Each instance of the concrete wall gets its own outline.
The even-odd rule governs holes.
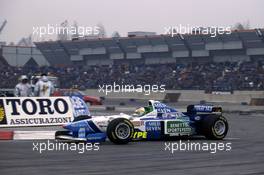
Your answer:
[[[116,93],[118,92],[107,93],[107,96],[105,92],[99,92],[99,89],[89,89],[83,92],[86,94],[92,96],[102,97],[109,98],[124,98],[131,99],[129,98],[140,99],[150,99],[163,100],[166,94],[167,93],[151,93],[150,95],[146,95],[143,93],[128,92],[122,93],[123,92]]]
[[[110,98],[125,98],[144,99],[148,99],[163,100],[167,92],[168,93],[180,93],[179,101],[187,101],[198,102],[202,100],[204,100],[210,102],[221,102],[238,103],[245,102],[250,103],[251,98],[264,98],[264,91],[236,91],[235,90],[233,94],[219,95],[221,94],[205,94],[204,91],[196,90],[168,90],[164,93],[151,93],[150,95],[146,95],[143,93],[131,93],[133,92],[127,93],[108,93],[107,95],[103,92],[98,92],[98,89],[91,89],[84,91],[87,94],[93,96],[103,97]]]
[[[264,98],[264,91],[234,91],[234,93],[232,94],[206,94],[202,91],[190,91],[188,92],[184,91],[186,92],[181,92],[181,97],[180,95],[179,101],[199,101],[203,100],[213,102],[221,102],[238,103],[245,102],[249,103],[251,99],[252,98],[256,98],[256,97],[260,98]]]

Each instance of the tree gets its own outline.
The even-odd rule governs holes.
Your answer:
[[[75,21],[74,20],[73,26],[72,26],[74,30],[73,29],[73,33],[71,37],[73,39],[79,38],[79,32],[78,34],[79,30],[78,32],[79,27],[78,29],[78,23]]]
[[[103,24],[99,23],[98,25],[97,23],[97,27],[99,27],[99,32],[98,37],[101,38],[105,38],[106,37],[106,33],[105,28]]]
[[[116,31],[114,31],[112,35],[113,38],[119,38],[120,36],[120,34]]]
[[[247,21],[242,23],[241,22],[237,22],[234,26],[233,29],[236,30],[246,30],[250,29],[250,23],[251,22]]]

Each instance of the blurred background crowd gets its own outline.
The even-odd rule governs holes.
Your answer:
[[[235,90],[264,90],[264,61],[260,61],[256,62],[241,62],[209,63],[175,64],[145,65],[131,65],[97,66],[82,66],[60,67],[14,67],[0,64],[0,88],[14,88],[17,83],[20,76],[25,74],[29,77],[45,72],[50,75],[57,76],[60,82],[60,88],[70,88],[74,87],[82,90],[90,88],[91,89],[97,89],[98,85],[118,83],[122,84],[136,85],[155,84],[159,85],[164,84],[167,90],[172,89],[178,90],[182,89],[203,90],[209,91],[216,90],[226,91]]]

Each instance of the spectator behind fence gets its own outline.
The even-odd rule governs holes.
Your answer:
[[[15,86],[15,90],[14,95],[17,97],[27,97],[32,96],[32,89],[29,83],[28,84],[28,79],[26,75],[23,75],[21,76],[19,81],[21,81]]]
[[[15,85],[19,75],[27,74],[29,76],[35,75],[42,72],[46,72],[57,77],[60,82],[60,88],[71,88],[75,86],[79,87],[81,90],[90,89],[97,89],[99,85],[116,83],[123,84],[143,85],[150,84],[166,85],[166,89],[185,90],[205,90],[220,89],[243,90],[264,90],[264,61],[251,61],[249,62],[223,62],[219,63],[215,62],[202,63],[184,64],[177,63],[175,64],[165,64],[141,65],[133,64],[105,66],[98,65],[88,66],[80,66],[74,65],[66,67],[35,67],[31,68],[27,67],[18,67],[4,66],[0,65],[0,69],[4,70],[0,72],[0,88],[13,88]]]
[[[39,80],[36,84],[34,88],[34,92],[35,96],[43,97],[47,97],[52,95],[54,91],[54,87],[51,81],[48,80],[47,74],[42,74],[40,79]]]

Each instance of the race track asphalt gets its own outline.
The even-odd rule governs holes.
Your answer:
[[[214,154],[207,151],[181,151],[177,150],[173,153],[165,149],[165,144],[179,144],[179,141],[161,142],[163,141],[141,142],[136,142],[125,145],[114,145],[108,142],[101,144],[98,151],[86,151],[82,154],[77,151],[45,151],[40,154],[39,151],[33,151],[33,141],[4,141],[0,141],[0,175],[15,174],[21,174],[32,175],[43,174],[47,175],[54,174],[83,174],[87,175],[94,174],[149,174],[183,174],[238,175],[264,175],[264,141],[263,137],[264,115],[259,114],[255,115],[248,115],[228,114],[227,117],[230,124],[230,131],[225,141],[217,141],[225,144],[230,142],[232,149],[229,151],[218,151]],[[185,143],[190,142],[209,143],[211,142],[203,139],[194,139],[189,141],[185,139]],[[34,141],[35,142],[46,142],[48,140]]]

